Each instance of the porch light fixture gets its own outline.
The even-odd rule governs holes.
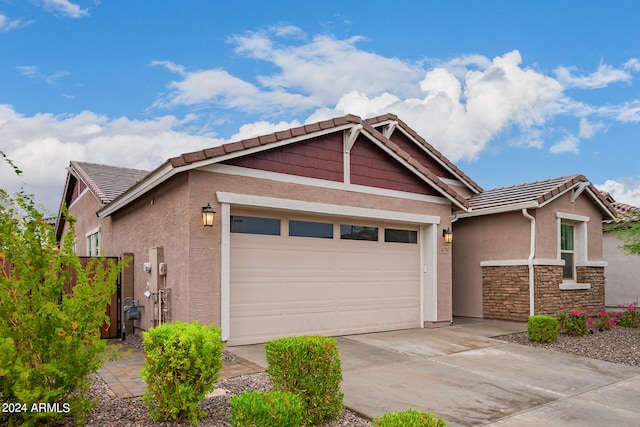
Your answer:
[[[213,226],[216,211],[210,206],[210,202],[206,206],[202,207],[202,221],[204,226]]]
[[[447,228],[445,231],[443,228],[443,232],[442,234],[444,242],[449,244],[452,243],[453,237],[453,233],[450,228]]]

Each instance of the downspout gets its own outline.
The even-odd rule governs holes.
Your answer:
[[[535,255],[536,222],[534,217],[529,214],[525,207],[522,211],[523,216],[530,220],[531,227],[530,236],[530,253],[528,258],[529,278],[530,317],[535,314],[535,307],[534,278],[533,260]]]

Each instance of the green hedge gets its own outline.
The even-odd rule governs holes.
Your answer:
[[[443,419],[439,418],[432,414],[414,409],[410,409],[402,412],[388,412],[384,414],[379,418],[373,420],[374,427],[447,427],[448,425]]]
[[[146,355],[145,364],[140,373],[146,383],[147,389],[142,399],[150,409],[150,417],[155,420],[180,421],[187,420],[196,423],[206,414],[198,407],[208,393],[213,391],[219,372],[222,367],[222,351],[224,344],[220,338],[221,330],[212,326],[201,326],[197,322],[191,323],[176,322],[155,327],[143,333],[144,348]]]
[[[255,391],[247,392],[234,396],[230,397],[230,404],[231,410],[229,418],[229,423],[234,427],[251,427],[255,426],[266,427],[299,427],[302,423],[303,403],[300,397],[290,392],[272,391],[267,392],[263,391]]]
[[[529,340],[539,342],[557,342],[559,327],[557,318],[551,316],[541,315],[535,315],[528,318],[528,334]]]
[[[342,379],[341,365],[336,339],[317,336],[300,336],[277,339],[265,343],[266,357],[268,364],[267,372],[271,379],[275,390],[292,392],[300,397],[304,402],[303,423],[309,425],[319,424],[324,420],[338,417],[344,411],[343,400],[343,393],[339,390]]]

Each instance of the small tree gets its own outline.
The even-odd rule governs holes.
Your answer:
[[[0,421],[8,421],[9,426],[16,423],[35,424],[39,419],[59,418],[71,413],[79,424],[83,424],[84,416],[92,406],[86,395],[91,383],[90,374],[98,370],[104,362],[106,343],[100,339],[100,328],[107,319],[105,308],[116,288],[116,279],[122,266],[112,262],[105,267],[102,259],[83,268],[73,250],[74,220],[69,217],[70,230],[58,250],[52,227],[44,222],[31,197],[22,193],[13,198],[0,188],[0,401],[21,404],[20,410],[0,413]],[[64,284],[70,280],[70,269],[76,270],[76,284],[71,293],[63,293]]]
[[[615,232],[617,237],[625,243],[622,247],[627,255],[640,255],[640,208],[634,208],[625,213],[621,214],[615,221],[605,227],[605,231]]]

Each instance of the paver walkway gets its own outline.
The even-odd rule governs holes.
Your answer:
[[[144,352],[132,350],[130,353],[124,353],[116,361],[107,361],[99,371],[97,372],[100,376],[117,396],[122,398],[126,398],[142,396],[147,388],[144,381],[139,374],[145,360]],[[242,375],[265,371],[262,367],[243,358],[238,358],[232,362],[225,362],[219,376],[219,380],[227,379]],[[124,351],[129,349],[123,346]]]

